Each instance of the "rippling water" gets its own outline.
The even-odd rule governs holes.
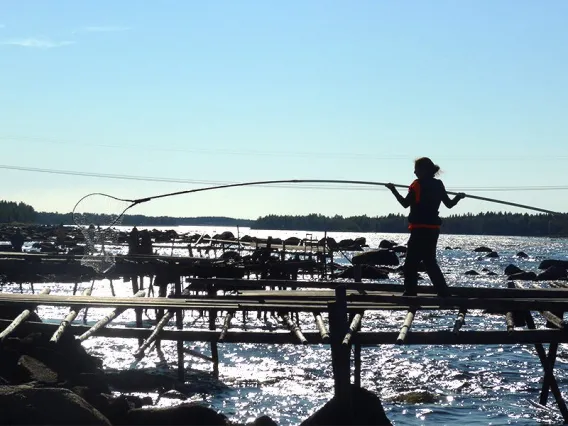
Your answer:
[[[388,417],[395,425],[436,424],[500,425],[507,424],[529,425],[562,422],[552,395],[549,399],[550,410],[535,409],[527,400],[538,401],[543,373],[533,345],[441,346],[430,345],[408,346],[384,345],[380,347],[366,347],[362,349],[362,386],[379,394]],[[196,395],[191,399],[202,401],[236,421],[249,421],[263,414],[269,415],[282,426],[298,424],[332,397],[333,387],[329,346],[239,344],[219,344],[220,379],[228,386],[227,390],[211,395]],[[450,285],[506,287],[506,281],[503,270],[510,262],[534,272],[543,258],[567,259],[568,239],[441,235],[439,245],[439,261]],[[132,355],[137,348],[137,340],[92,338],[83,343],[90,353],[102,357],[106,368],[163,368],[166,364],[176,369],[175,342],[161,342],[165,359],[161,359],[154,350],[136,364]],[[453,311],[418,311],[412,330],[446,330],[452,328],[457,313]],[[406,312],[372,312],[365,315],[362,325],[363,331],[382,330],[398,331]],[[464,330],[505,330],[505,317],[474,311],[468,313]],[[381,239],[389,239],[404,244],[409,236],[402,234],[329,233],[336,240],[365,236],[370,247],[377,247]],[[555,372],[561,390],[566,392],[568,351],[564,345],[560,345]],[[305,231],[253,231],[241,228],[240,232],[261,237],[306,237]],[[246,329],[277,329],[274,319],[257,319],[255,314],[247,317]],[[43,319],[61,320],[67,312],[67,308],[41,307],[38,312]],[[207,319],[188,312],[184,320],[186,328],[208,328]],[[497,250],[500,258],[478,260],[479,254],[472,251],[482,244]],[[397,401],[409,391],[422,392],[428,402],[416,404]],[[210,363],[186,356],[186,368],[211,371]],[[212,234],[232,228],[178,227],[178,232],[197,231]],[[128,311],[113,322],[114,326],[133,326],[134,312]],[[110,295],[109,281],[95,282],[94,295]],[[90,309],[87,323],[93,323],[111,310],[107,309]],[[117,297],[131,295],[131,285],[114,282]],[[498,276],[465,276],[463,272],[473,269],[481,273],[483,267],[495,272]],[[186,342],[187,347],[209,355],[209,344]],[[300,317],[303,330],[315,330],[313,316]],[[51,283],[52,294],[71,292],[71,286]],[[243,327],[242,317],[237,315],[232,324],[235,329]],[[531,257],[520,260],[514,255],[522,249]],[[160,399],[158,405],[180,403],[175,400]],[[388,282],[401,283],[400,278],[392,276]],[[19,287],[8,287],[3,291],[19,291]],[[323,238],[323,233],[313,233],[315,238]],[[337,257],[336,262],[347,262],[343,257]],[[222,327],[222,318],[218,318],[217,326]],[[154,323],[146,318],[148,327]],[[444,250],[447,245],[455,249]]]

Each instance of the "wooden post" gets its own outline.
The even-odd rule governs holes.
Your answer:
[[[362,348],[360,343],[355,342],[354,347],[354,372],[355,376],[354,380],[355,386],[360,387],[361,379],[361,356]],[[358,264],[354,266],[354,280],[357,284],[362,282],[362,266]],[[360,331],[361,327],[362,316],[363,312],[362,311],[361,317],[356,327],[356,331]]]
[[[467,312],[467,309],[463,308],[462,307],[459,311],[458,315],[454,324],[453,333],[453,334],[458,335],[461,328],[465,323],[465,316]]]
[[[54,343],[58,343],[58,342],[65,331],[71,324],[77,316],[81,308],[79,307],[75,307],[70,309],[69,313],[61,323],[58,328],[52,336],[50,342]],[[91,293],[91,289],[85,289],[82,295],[85,296],[89,296]]]
[[[226,315],[224,321],[224,322],[221,333],[219,337],[218,342],[223,342],[230,326],[231,319],[233,318],[234,312],[235,311],[228,311]]]
[[[142,328],[142,311],[140,308],[136,308],[135,311],[135,315],[136,327],[138,328]],[[133,294],[137,294],[139,290],[138,281],[138,276],[134,274],[131,278],[132,290]],[[144,341],[141,337],[138,340],[139,347],[141,347]]]
[[[211,341],[211,357],[213,361],[213,373],[214,377],[218,378],[219,374],[219,359],[217,343],[216,341]],[[214,331],[216,328],[216,319],[217,313],[216,309],[211,309],[209,312],[209,329]],[[216,290],[214,285],[210,285],[208,288],[208,296],[212,298],[216,295]]]
[[[328,342],[330,337],[322,317],[321,313],[318,312],[314,312],[314,315],[317,328],[320,333],[323,342],[326,343]]]
[[[181,383],[185,383],[185,375],[184,352],[184,342],[181,340],[177,340],[177,347],[178,379]],[[175,314],[176,316],[176,327],[179,331],[183,329],[183,310],[177,310]],[[175,283],[175,288],[174,292],[176,297],[181,297],[181,281],[182,279],[180,275]],[[173,254],[173,247],[172,252]]]
[[[397,344],[399,345],[403,344],[409,331],[415,316],[416,308],[412,308],[408,310],[405,320],[402,326],[398,337],[396,341]]]
[[[342,345],[342,341],[347,331],[348,326],[347,321],[347,310],[346,287],[343,285],[338,285],[335,290],[335,300],[329,303],[329,315],[332,363],[334,378],[334,390],[335,396],[343,406],[349,406],[351,402],[350,399],[350,352],[349,347]]]
[[[77,338],[79,341],[83,341],[94,334],[99,330],[104,327],[117,317],[123,313],[128,308],[117,308],[113,311],[100,320],[87,331]],[[145,291],[141,290],[134,295],[134,297],[145,297]]]
[[[543,345],[540,343],[535,343],[535,347],[543,368],[545,376],[543,386],[546,382],[546,387],[551,389],[563,418],[565,423],[568,423],[568,409],[559,389],[558,385],[553,372],[553,368],[546,355]],[[529,329],[536,329],[531,313],[527,311],[525,318],[526,323]]]
[[[543,382],[539,403],[546,406],[548,399],[550,387],[550,377],[545,375]],[[558,343],[550,343],[549,350],[547,358],[549,365],[550,370],[553,371],[556,359],[557,352],[558,348]]]
[[[144,351],[155,341],[157,342],[157,337],[160,332],[167,324],[173,315],[173,311],[168,310],[162,317],[147,340],[146,340],[134,354],[137,359],[141,359],[144,355]],[[156,349],[159,350],[159,348],[156,344]]]

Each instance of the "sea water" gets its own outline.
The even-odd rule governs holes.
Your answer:
[[[378,394],[389,419],[396,425],[445,424],[492,425],[562,423],[553,396],[548,397],[550,410],[537,409],[528,401],[538,401],[543,375],[543,371],[533,345],[432,345],[408,346],[386,345],[362,348],[362,386]],[[221,391],[191,396],[190,400],[201,401],[235,421],[251,421],[261,415],[267,415],[283,426],[299,424],[333,396],[333,383],[329,345],[219,344],[219,378],[227,387]],[[540,261],[546,258],[568,259],[568,239],[454,235],[440,235],[438,259],[449,285],[505,288],[507,283],[504,268],[511,263],[536,273]],[[176,342],[162,341],[163,358],[153,351],[137,363],[133,356],[138,344],[137,340],[94,337],[82,343],[88,351],[102,359],[105,368],[177,368]],[[451,330],[457,314],[454,310],[417,311],[412,330]],[[404,319],[405,311],[389,312],[366,312],[362,324],[362,331],[398,331]],[[481,311],[468,311],[463,330],[506,330],[504,315],[486,315]],[[372,249],[384,238],[405,245],[408,234],[331,232],[326,235],[337,240],[364,236]],[[258,230],[239,228],[240,235],[282,238],[293,236],[305,238],[308,233],[317,239],[324,237],[322,232]],[[564,345],[560,345],[554,372],[561,390],[568,393],[566,368],[568,351]],[[273,318],[259,319],[251,312],[246,321],[246,330],[283,330]],[[176,227],[177,233],[205,233],[212,235],[228,230],[237,235],[237,230],[229,227]],[[63,307],[39,307],[38,312],[43,320],[60,321],[69,310]],[[208,329],[208,319],[189,312],[184,317],[184,327]],[[212,369],[209,362],[186,355],[186,369],[208,372]],[[48,285],[54,294],[69,294],[73,287],[68,284],[49,283],[35,286],[35,292]],[[134,312],[129,310],[113,321],[112,326],[134,326]],[[109,280],[95,281],[93,295],[111,296]],[[499,253],[499,258],[485,258],[472,250],[481,245],[488,246]],[[112,309],[89,309],[87,323],[92,324]],[[114,281],[116,296],[131,296],[131,285]],[[210,355],[210,344],[185,342],[187,348]],[[313,315],[300,316],[302,330],[315,331]],[[423,395],[419,403],[404,402],[409,391]],[[243,320],[239,313],[233,320],[231,329],[243,329]],[[179,400],[160,398],[157,405],[178,404]],[[144,319],[148,327],[156,323],[152,310]],[[187,251],[163,249],[163,254],[187,255]],[[391,279],[382,282],[403,284],[398,274],[391,274]],[[349,262],[339,253],[334,261],[340,263]],[[19,286],[5,286],[4,291],[19,291]],[[465,272],[474,269],[480,276],[465,276]],[[481,270],[485,268],[498,274],[490,277]],[[523,259],[516,256],[520,250],[530,255]],[[223,325],[221,317],[216,319],[218,330]],[[545,325],[536,315],[537,328]],[[92,283],[83,283],[81,289],[90,287]],[[421,284],[430,284],[427,275],[425,279]],[[167,328],[175,328],[173,319]],[[154,399],[158,400],[157,393],[150,393]],[[81,313],[76,321],[80,322],[83,317]]]

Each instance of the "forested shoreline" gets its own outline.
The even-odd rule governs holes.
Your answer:
[[[125,215],[121,224],[128,226],[224,226],[232,227],[239,226],[257,229],[294,230],[341,232],[406,232],[408,226],[406,216],[399,214],[390,214],[385,216],[375,217],[364,215],[344,217],[339,215],[327,216],[319,214],[299,215],[279,215],[271,214],[254,220],[212,216],[208,217],[180,217],[132,215]],[[487,212],[477,214],[455,215],[443,218],[442,231],[448,234],[533,236],[568,236],[568,214],[553,216],[545,214],[530,214],[494,212]],[[0,223],[13,223],[46,225],[73,224],[72,213],[37,212],[32,206],[23,203],[0,201]],[[99,215],[101,223],[108,223],[112,220],[110,216]]]

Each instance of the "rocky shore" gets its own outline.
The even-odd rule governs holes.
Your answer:
[[[101,360],[87,353],[73,335],[65,334],[57,344],[49,342],[50,336],[40,333],[34,333],[20,337],[10,337],[0,343],[0,424],[11,425],[184,425],[238,425],[225,416],[199,403],[191,402],[163,408],[154,406],[154,401],[149,397],[142,398],[119,393],[137,391],[159,391],[162,398],[175,398],[179,396],[181,400],[194,393],[222,392],[225,386],[205,373],[190,374],[187,383],[181,384],[172,377],[143,370],[103,371]],[[390,423],[384,412],[377,396],[363,389],[354,389],[352,407],[342,407],[333,399],[304,421],[301,425],[361,424],[374,425]],[[266,426],[278,424],[266,416],[261,416],[249,425]]]

